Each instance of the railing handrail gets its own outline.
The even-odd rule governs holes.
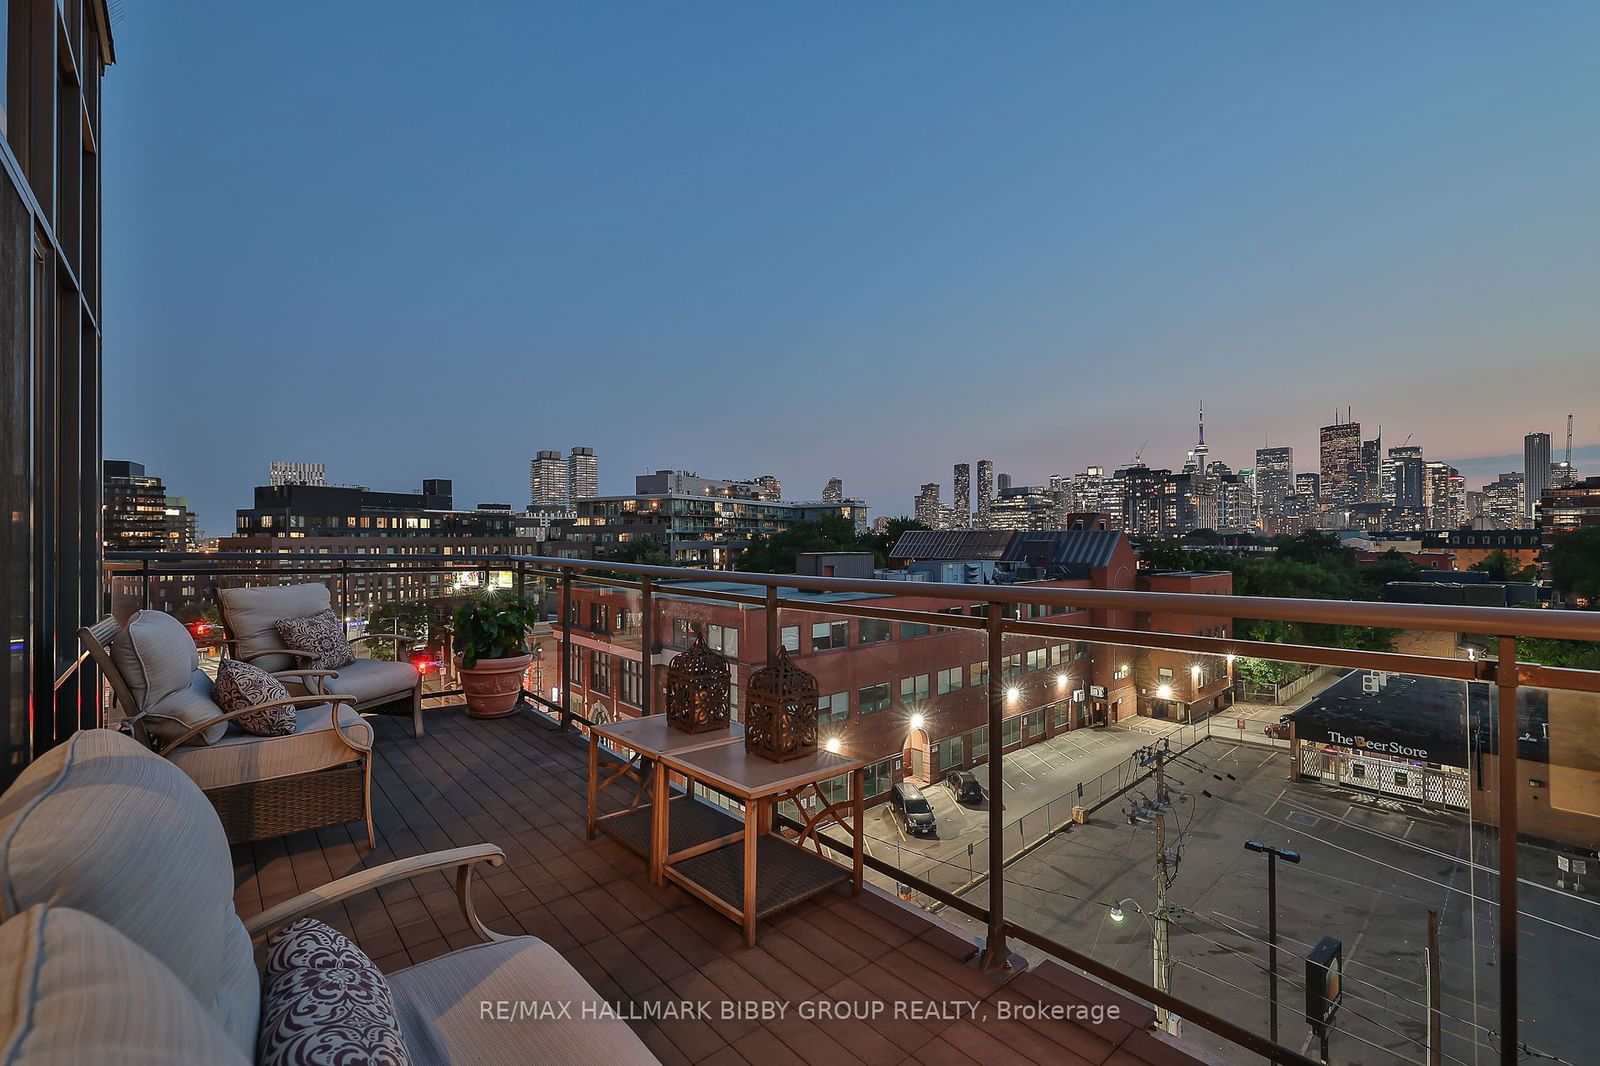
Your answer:
[[[376,564],[384,572],[394,572],[395,564],[444,565],[469,570],[495,569],[497,564],[514,564],[562,573],[620,573],[655,579],[713,581],[820,592],[848,592],[908,598],[964,599],[997,604],[1038,604],[1118,611],[1164,613],[1449,632],[1593,641],[1600,640],[1600,613],[1576,610],[1409,604],[1363,601],[1257,597],[1209,594],[1044,587],[1032,584],[1004,585],[943,583],[719,571],[597,560],[507,554],[478,556],[228,552],[208,553],[107,552],[107,562],[177,563],[196,564],[212,561]],[[186,569],[178,572],[201,573],[201,569]]]

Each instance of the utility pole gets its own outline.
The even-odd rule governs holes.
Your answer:
[[[1245,842],[1247,850],[1268,855],[1268,892],[1269,992],[1269,1037],[1275,1045],[1278,1041],[1278,1029],[1276,895],[1276,862],[1279,858],[1297,864],[1301,861],[1298,851],[1278,848],[1253,839]]]
[[[1158,744],[1139,749],[1138,754],[1141,766],[1153,766],[1156,786],[1155,816],[1156,822],[1156,906],[1154,915],[1153,944],[1154,986],[1161,991],[1170,993],[1169,910],[1166,896],[1170,877],[1165,825],[1165,812],[1169,802],[1164,772],[1166,762],[1171,756],[1169,742],[1165,740]],[[1173,1036],[1181,1036],[1181,1019],[1164,1008],[1157,1006],[1157,1019],[1161,1029]]]

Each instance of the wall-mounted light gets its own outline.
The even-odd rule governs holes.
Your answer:
[[[1158,698],[1165,700],[1171,699],[1173,695],[1173,690],[1171,684],[1160,684],[1157,689],[1157,694]]]
[[[1070,679],[1068,674],[1064,672],[1056,674],[1056,682],[1058,686],[1065,686],[1069,683]]]
[[[910,727],[913,731],[922,729],[925,723],[925,716],[921,713],[913,713],[910,718]]]
[[[840,750],[841,746],[839,738],[833,737],[827,740],[824,746],[827,753],[837,754]]]

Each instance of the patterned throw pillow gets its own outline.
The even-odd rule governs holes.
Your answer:
[[[224,657],[220,662],[214,686],[214,698],[226,713],[272,700],[288,699],[289,694],[283,684],[274,676],[252,665]],[[233,720],[240,728],[254,735],[267,737],[293,734],[296,729],[296,711],[294,705],[278,705]]]
[[[409,1059],[388,985],[372,961],[342,934],[316,919],[303,918],[273,935],[267,943],[263,976],[258,1052],[259,1066],[359,1063],[386,1066],[407,1066]]]
[[[308,669],[325,670],[336,670],[355,661],[355,656],[350,647],[342,625],[330,608],[309,616],[279,620],[274,626],[287,649],[312,653],[316,658],[301,665]]]

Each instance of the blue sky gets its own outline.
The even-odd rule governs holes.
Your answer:
[[[596,447],[605,491],[626,491],[635,472],[673,465],[723,477],[778,473],[789,496],[814,497],[833,474],[882,513],[909,512],[917,485],[984,456],[1025,483],[1142,453],[1152,465],[1178,465],[1204,398],[1213,455],[1246,466],[1262,442],[1294,444],[1301,469],[1313,468],[1316,430],[1339,407],[1480,477],[1520,466],[1521,434],[1547,429],[1560,449],[1567,411],[1576,413],[1579,470],[1600,468],[1600,101],[1595,74],[1600,5],[1376,4],[474,4],[200,4],[126,6],[105,98],[106,455],[139,459],[196,503],[204,529],[226,530],[273,457],[325,461],[332,479],[394,489],[451,476],[460,502],[526,502],[528,460],[538,448]]]

